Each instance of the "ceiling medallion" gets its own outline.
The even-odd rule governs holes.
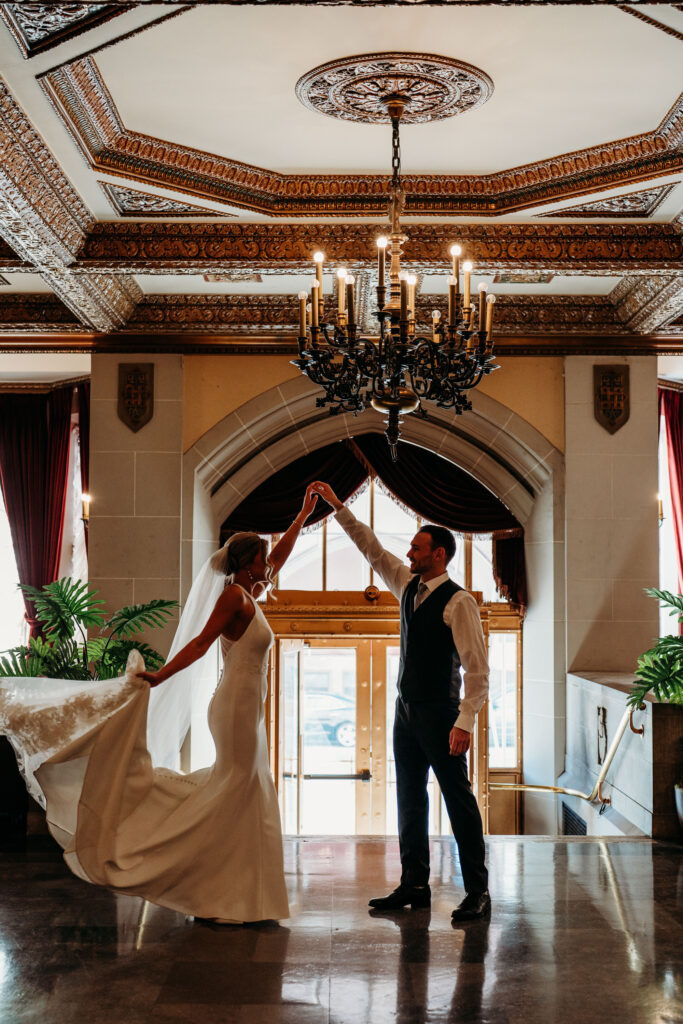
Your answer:
[[[307,291],[299,292],[299,357],[292,362],[325,392],[317,400],[318,407],[330,406],[330,413],[363,411],[367,404],[387,416],[386,434],[393,460],[397,460],[401,415],[412,413],[427,414],[422,401],[460,413],[472,407],[466,393],[478,385],[484,375],[497,369],[493,359],[492,324],[494,295],[487,296],[485,282],[480,283],[478,311],[470,296],[471,261],[463,262],[461,292],[461,245],[451,245],[452,272],[448,278],[448,312],[445,324],[438,309],[432,312],[432,337],[418,335],[416,327],[416,297],[417,275],[401,270],[402,247],[407,238],[399,222],[405,198],[400,178],[400,149],[399,126],[406,109],[410,109],[415,94],[392,91],[378,99],[392,125],[392,180],[388,235],[377,238],[377,303],[378,337],[363,337],[358,319],[358,293],[355,280],[343,267],[337,269],[337,312],[327,311],[323,290],[323,252],[313,254],[316,271],[310,294],[310,317]],[[424,92],[418,92],[416,103],[424,111]],[[402,80],[387,80],[391,86]]]
[[[391,119],[383,100],[388,94],[398,93],[405,98],[406,108],[402,117],[403,123],[424,123],[451,117],[479,107],[489,99],[493,92],[493,82],[485,72],[462,61],[438,55],[406,52],[388,52],[352,56],[331,61],[312,69],[300,78],[296,85],[296,95],[305,106],[332,117],[369,124],[390,123]]]

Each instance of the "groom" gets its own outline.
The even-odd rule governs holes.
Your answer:
[[[407,556],[410,568],[381,546],[374,533],[345,508],[329,485],[317,481],[311,488],[334,508],[338,522],[401,604],[400,664],[393,738],[397,780],[399,838],[402,872],[400,885],[387,896],[370,899],[371,908],[396,911],[410,904],[413,908],[430,906],[427,778],[430,766],[439,782],[458,849],[466,896],[452,914],[454,922],[484,917],[491,909],[481,816],[468,779],[466,756],[477,714],[488,695],[488,662],[481,622],[474,597],[449,579],[446,568],[456,551],[453,535],[444,527],[425,525],[414,536]],[[461,665],[465,674],[465,695],[460,701]]]

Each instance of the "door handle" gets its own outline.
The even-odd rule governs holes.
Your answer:
[[[347,780],[370,781],[371,777],[371,773],[369,769],[362,769],[359,773],[337,774],[329,774],[325,773],[319,774],[304,774],[302,779],[309,780],[313,779],[322,780]]]

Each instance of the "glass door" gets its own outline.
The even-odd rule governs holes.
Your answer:
[[[334,638],[289,643],[280,653],[283,823],[287,834],[368,834],[371,801],[368,783],[371,779],[370,764],[369,710],[370,698],[370,640],[347,640]]]

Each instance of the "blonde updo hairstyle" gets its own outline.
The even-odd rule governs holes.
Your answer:
[[[246,532],[239,532],[232,535],[226,542],[212,557],[210,563],[211,567],[215,572],[225,575],[227,584],[234,583],[237,572],[249,566],[257,556],[260,551],[267,566],[267,573],[266,578],[268,583],[272,583],[272,570],[268,560],[268,542],[256,533]]]

